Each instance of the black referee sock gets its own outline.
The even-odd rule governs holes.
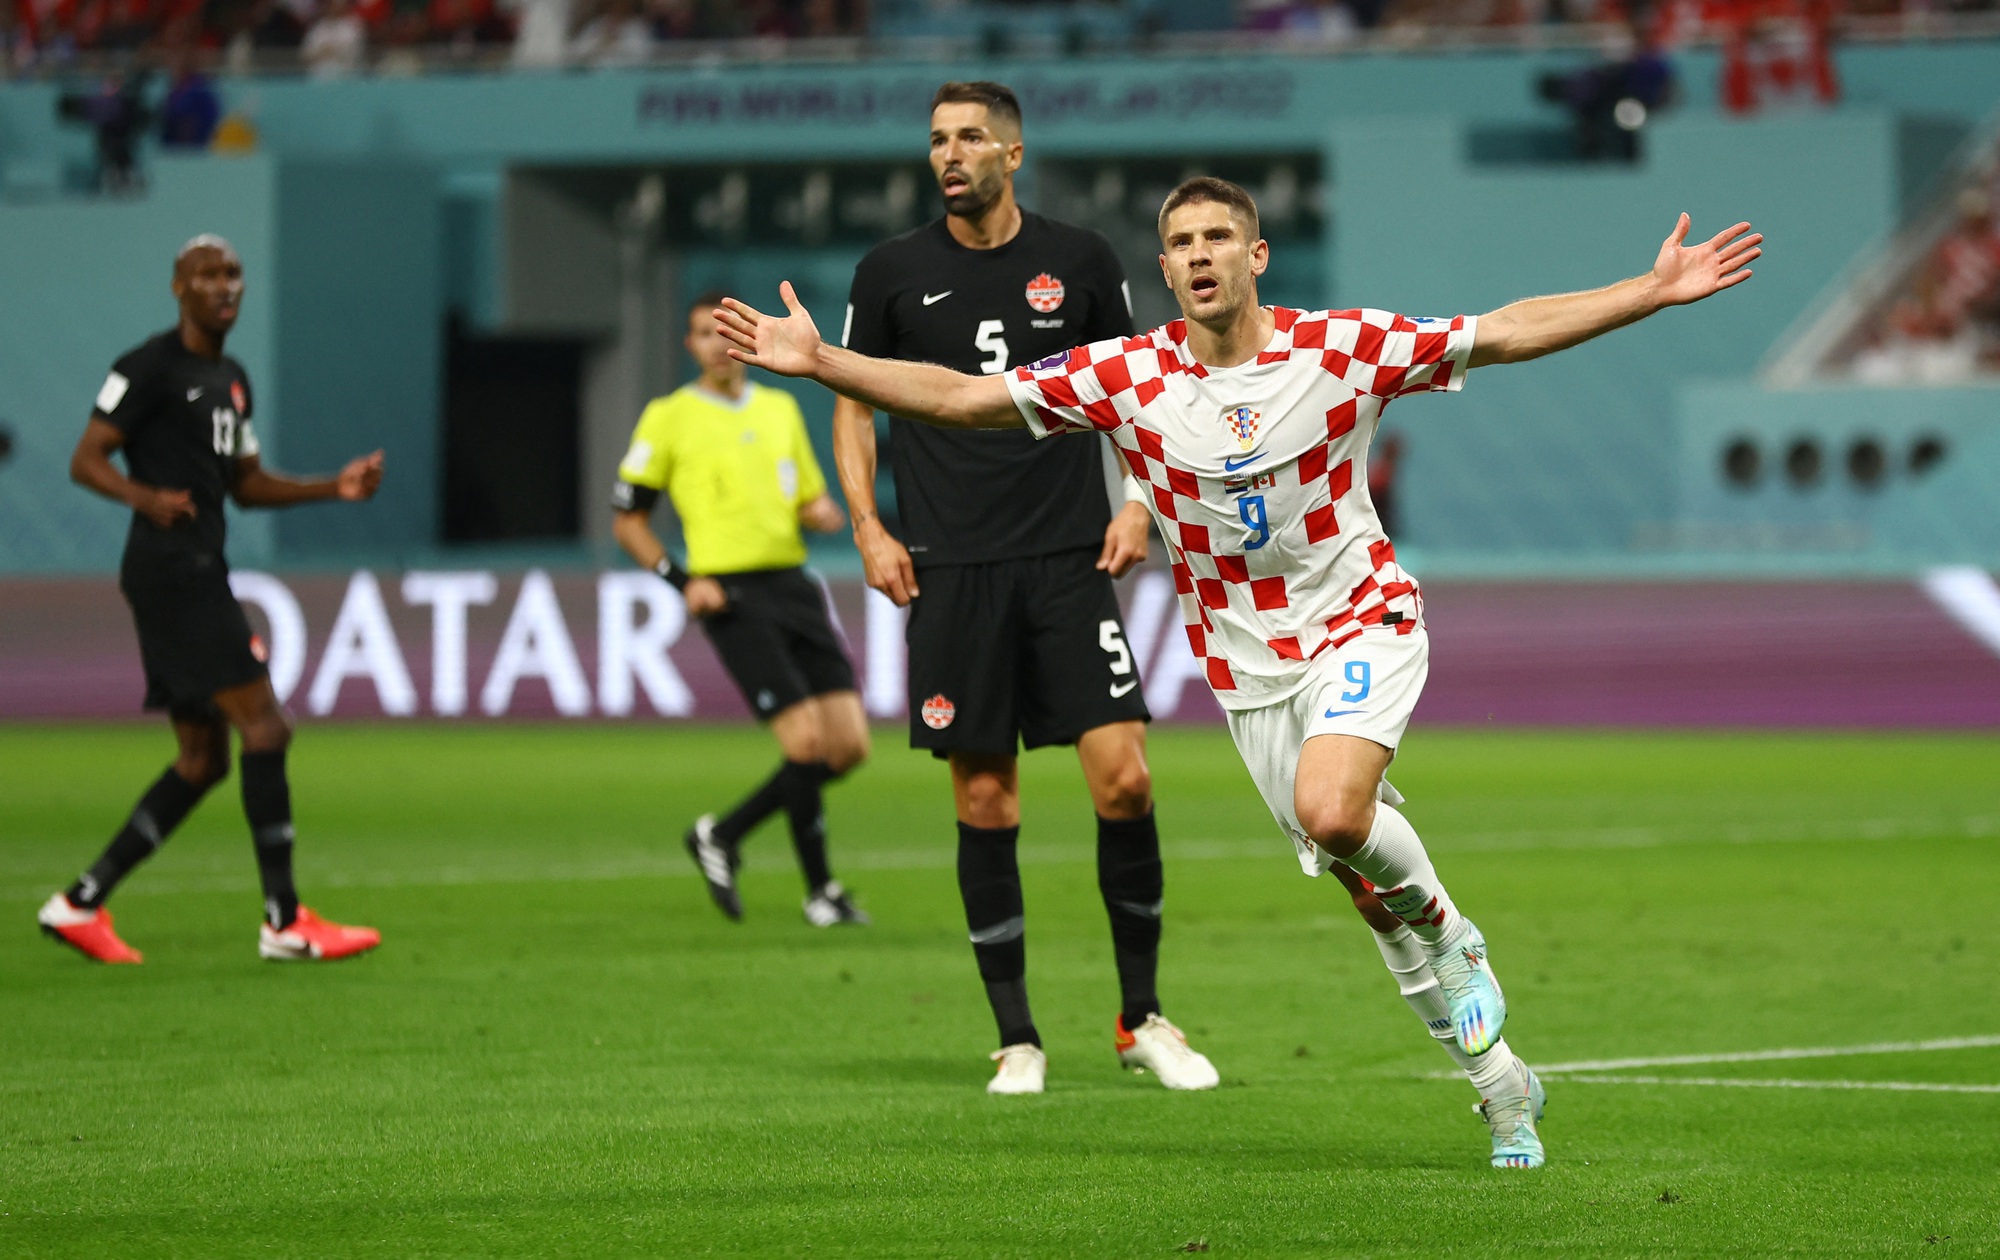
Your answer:
[[[244,752],[240,758],[242,800],[251,831],[264,893],[266,921],[276,930],[289,927],[298,914],[298,899],[294,884],[292,864],[294,837],[284,749],[261,752]]]
[[[715,839],[730,848],[736,847],[749,832],[786,804],[787,771],[793,762],[781,762],[779,769],[733,809],[716,823],[713,832]]]
[[[822,786],[836,776],[825,762],[795,762],[787,760],[772,781],[779,784],[788,818],[792,842],[810,894],[815,893],[832,880],[827,856]]]
[[[1016,850],[1020,828],[985,829],[959,822],[957,865],[959,883],[976,960],[996,1020],[1002,1047],[1021,1043],[1042,1044],[1030,1013],[1025,982],[1025,920]]]
[[[207,788],[190,783],[171,767],[145,792],[122,828],[95,862],[65,893],[70,902],[79,908],[93,909],[102,904],[124,877],[156,851],[205,794]]]
[[[1163,874],[1155,816],[1150,810],[1143,818],[1128,820],[1098,819],[1097,865],[1100,888],[1110,921],[1121,992],[1123,1026],[1130,1032],[1159,1010],[1156,981],[1163,901]]]

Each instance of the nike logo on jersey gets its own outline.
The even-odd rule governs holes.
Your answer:
[[[1265,452],[1260,452],[1247,458],[1238,461],[1225,458],[1224,467],[1226,472],[1234,472],[1255,462],[1264,456]]]
[[[1333,718],[1361,713],[1364,710],[1358,709],[1352,709],[1339,711],[1329,710],[1324,711],[1323,718]]]
[[[186,401],[192,402],[198,399],[204,391],[201,387],[186,390]]]
[[[952,294],[954,290],[949,290],[933,295],[928,293],[923,296],[922,303],[926,307],[944,299]]]
[[[1132,691],[1138,684],[1137,679],[1121,684],[1112,684],[1109,688],[1109,695],[1114,698],[1120,698]]]

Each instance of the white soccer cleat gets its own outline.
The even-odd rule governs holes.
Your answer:
[[[1489,1126],[1492,1138],[1491,1165],[1496,1168],[1541,1168],[1545,1162],[1545,1152],[1537,1128],[1546,1106],[1546,1094],[1540,1080],[1517,1056],[1504,1082],[1473,1108]]]
[[[806,920],[815,927],[827,928],[840,924],[866,925],[871,922],[870,917],[852,903],[844,888],[838,880],[832,880],[804,900],[803,911]]]
[[[1039,1094],[1044,1092],[1047,1066],[1046,1055],[1040,1047],[1030,1043],[1018,1043],[993,1052],[989,1057],[999,1064],[996,1074],[986,1087],[988,1094],[999,1095]]]
[[[1176,1090],[1203,1090],[1215,1088],[1219,1083],[1219,1074],[1208,1058],[1191,1048],[1181,1030],[1157,1013],[1152,1013],[1138,1029],[1129,1031],[1124,1028],[1122,1015],[1117,1019],[1115,1044],[1121,1064],[1137,1072],[1151,1071],[1166,1088]]]

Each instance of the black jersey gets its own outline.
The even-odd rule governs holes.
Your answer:
[[[867,355],[940,364],[963,372],[992,374],[1091,342],[1134,332],[1123,272],[1108,242],[1099,234],[1024,212],[1019,233],[1004,245],[985,251],[959,245],[941,219],[880,245],[862,260],[854,275],[842,344]],[[987,562],[1100,546],[1110,518],[1099,442],[1037,441],[1025,430],[948,431],[892,417],[889,455],[901,514],[902,538],[917,565]]]
[[[252,404],[248,377],[242,366],[229,356],[208,360],[185,348],[177,329],[155,336],[117,360],[98,395],[93,416],[116,426],[124,435],[123,453],[130,479],[152,487],[188,491],[196,514],[166,531],[135,511],[128,534],[123,561],[127,569],[169,557],[222,556],[226,534],[224,503],[237,475],[237,460],[258,454],[259,445],[251,426]]]

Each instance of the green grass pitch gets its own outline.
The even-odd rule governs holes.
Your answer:
[[[993,1038],[955,896],[949,792],[942,767],[882,730],[876,760],[829,795],[834,861],[877,924],[827,933],[804,925],[788,844],[777,822],[751,840],[743,926],[714,913],[678,844],[691,815],[725,803],[775,763],[768,739],[748,728],[307,726],[292,757],[302,890],[320,911],[385,930],[378,954],[336,966],[284,967],[257,960],[254,868],[232,780],[113,901],[122,932],[148,955],[143,968],[99,968],[35,936],[33,908],[93,855],[170,751],[160,727],[0,727],[0,1256],[834,1255],[903,1256],[1426,1255],[1967,1255],[2000,1253],[2000,1093],[1675,1084],[1691,1080],[2000,1085],[2000,737],[1415,731],[1394,776],[1456,897],[1483,927],[1512,1003],[1509,1041],[1534,1064],[1986,1037],[1972,1048],[1599,1070],[1551,1083],[1545,1171],[1491,1171],[1470,1092],[1401,1003],[1336,883],[1303,879],[1220,730],[1156,730],[1152,749],[1169,881],[1162,998],[1225,1078],[1214,1093],[1178,1096],[1118,1070],[1109,1042],[1117,998],[1094,873],[1089,806],[1072,755],[1053,749],[1023,763],[1030,982],[1052,1066],[1045,1097],[995,1100],[982,1093]]]

